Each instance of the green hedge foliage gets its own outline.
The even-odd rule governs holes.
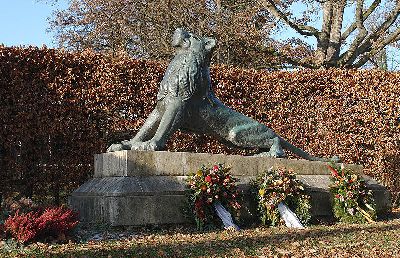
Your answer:
[[[0,47],[0,174],[2,181],[0,189],[3,195],[11,191],[19,191],[29,195],[51,195],[58,198],[60,192],[67,193],[81,184],[93,174],[93,154],[104,152],[111,142],[128,138],[135,134],[155,105],[157,90],[167,64],[153,61],[106,57],[92,52],[71,53],[47,48],[18,48]],[[326,70],[270,71],[243,70],[225,66],[212,66],[211,76],[216,94],[225,104],[267,125],[296,145],[317,156],[339,155],[345,162],[365,165],[365,173],[384,183],[396,196],[400,191],[400,73],[371,70],[348,70],[330,69]],[[177,132],[168,143],[169,151],[183,151],[237,154],[253,154],[256,150],[242,150],[230,148],[209,137],[182,132]]]

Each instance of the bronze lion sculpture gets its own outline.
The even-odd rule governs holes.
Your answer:
[[[179,129],[213,136],[225,143],[241,148],[255,148],[266,149],[270,151],[261,153],[262,156],[277,157],[285,157],[285,150],[289,150],[299,157],[309,160],[329,161],[326,159],[313,156],[288,142],[268,127],[226,106],[216,98],[212,89],[209,69],[212,52],[216,44],[215,39],[197,36],[182,29],[176,29],[172,38],[172,44],[176,49],[176,54],[170,63],[160,84],[156,106],[134,138],[109,146],[108,152],[123,150],[160,150],[164,149],[167,141],[171,135]],[[336,156],[330,161],[340,161]]]

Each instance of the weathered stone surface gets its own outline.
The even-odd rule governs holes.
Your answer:
[[[224,163],[228,166],[232,167],[231,173],[237,176],[254,176],[272,167],[284,167],[293,169],[297,174],[306,175],[330,175],[330,171],[327,168],[325,162],[315,161],[311,162],[306,160],[283,159],[264,157],[201,153],[178,152],[158,151],[119,151],[95,155],[95,170],[94,177],[123,176],[138,176],[161,175],[187,175],[191,172],[197,171],[202,164],[207,165],[218,163]],[[354,165],[345,165],[350,167],[358,174],[362,174],[362,166]]]
[[[239,178],[239,187],[246,193],[249,188],[249,183],[255,176],[271,167],[284,167],[295,170],[299,179],[306,184],[306,191],[311,195],[312,211],[313,216],[332,216],[331,205],[331,196],[329,192],[330,172],[326,167],[326,163],[315,161],[278,159],[263,157],[256,157],[233,155],[173,152],[120,151],[95,155],[95,177],[84,184],[71,194],[70,201],[71,206],[80,212],[82,220],[88,222],[104,222],[115,226],[122,225],[137,225],[183,223],[187,221],[183,213],[185,202],[185,179],[190,172],[195,172],[202,164],[211,165],[220,162],[232,167],[231,173]],[[377,202],[377,211],[382,214],[391,208],[390,195],[386,189],[371,178],[364,176],[369,188],[373,190],[374,196]],[[241,215],[242,220],[250,220],[254,217],[256,205],[249,198],[245,198],[245,202]],[[362,174],[362,166],[350,165],[356,173]]]
[[[83,221],[90,222],[105,222],[114,225],[141,225],[152,224],[181,223],[186,222],[182,212],[185,199],[185,177],[179,176],[141,176],[137,177],[116,177],[94,178],[90,180],[74,191],[70,199],[70,205],[79,211]]]

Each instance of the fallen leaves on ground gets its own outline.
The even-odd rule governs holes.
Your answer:
[[[267,228],[263,227],[244,229],[238,232],[220,231],[196,232],[193,228],[182,227],[154,230],[135,229],[135,236],[119,240],[105,240],[97,241],[91,240],[84,243],[51,244],[35,243],[24,248],[7,251],[3,248],[1,256],[18,257],[142,257],[299,257],[303,258],[310,257],[400,257],[400,219],[395,219],[364,225],[349,225],[339,224],[328,226],[312,226],[304,230],[296,230],[283,227],[275,228]]]

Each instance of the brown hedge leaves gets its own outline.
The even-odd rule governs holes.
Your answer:
[[[154,106],[157,89],[166,67],[166,63],[122,58],[112,59],[87,51],[80,53],[70,53],[49,49],[0,47],[0,157],[0,171],[3,183],[0,190],[4,194],[13,190],[21,191],[26,194],[53,195],[57,199],[60,191],[71,191],[92,174],[93,153],[104,152],[108,144],[134,135]],[[227,105],[269,126],[291,142],[318,156],[338,155],[346,162],[364,164],[366,173],[381,181],[395,193],[400,192],[400,108],[399,97],[400,74],[373,70],[306,70],[290,72],[272,72],[237,69],[225,66],[214,66],[211,71],[213,86],[217,96]],[[210,137],[177,132],[168,143],[168,150],[222,153],[251,154],[256,150],[245,151],[226,147]]]

